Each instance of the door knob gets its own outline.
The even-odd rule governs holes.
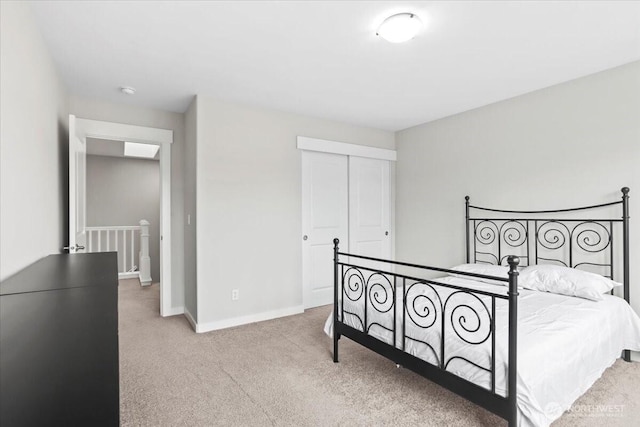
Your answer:
[[[385,231],[385,236],[388,236],[389,234],[389,232],[387,231]]]
[[[70,252],[74,251],[83,250],[85,249],[85,246],[80,246],[82,245],[75,244],[75,246],[69,246],[63,247],[63,250],[67,250]]]
[[[304,241],[308,240],[308,236],[306,235],[304,235],[303,238]]]

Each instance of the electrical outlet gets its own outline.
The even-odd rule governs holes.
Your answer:
[[[232,294],[231,299],[234,301],[239,300],[239,289],[234,289],[233,291],[232,289]]]

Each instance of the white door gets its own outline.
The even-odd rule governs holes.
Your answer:
[[[369,158],[349,156],[349,247],[351,253],[385,259],[391,259],[390,216],[390,186],[389,161]],[[380,263],[363,263],[363,265],[378,269],[384,269],[388,265]]]
[[[308,308],[333,303],[333,238],[340,239],[340,251],[348,251],[348,156],[307,151],[302,151],[302,192],[303,212],[302,225],[303,235],[302,246],[304,307]]]
[[[69,117],[69,252],[84,252],[86,245],[86,139],[84,135],[79,128],[74,114]]]

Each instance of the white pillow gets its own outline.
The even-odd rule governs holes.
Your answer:
[[[490,264],[477,263],[475,264],[463,264],[456,266],[450,269],[462,272],[478,274],[484,275],[504,278],[508,279],[509,266],[494,265]],[[508,286],[508,282],[504,282],[490,279],[469,276],[456,274],[449,274],[452,276],[459,277],[465,279],[478,281],[493,284]]]
[[[518,284],[523,287],[529,289],[583,298],[595,301],[603,300],[602,294],[609,292],[615,287],[623,285],[600,275],[562,266],[546,264],[542,265],[534,265],[526,268],[520,273]]]

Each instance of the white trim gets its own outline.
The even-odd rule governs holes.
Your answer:
[[[160,312],[161,316],[170,316],[171,309],[172,273],[172,241],[171,220],[172,216],[171,209],[171,144],[164,143],[160,145],[160,172],[161,186],[160,203],[161,207],[160,224],[160,256],[161,260],[160,279]]]
[[[631,358],[631,360],[635,362],[640,362],[640,352],[632,351],[630,352]]]
[[[186,309],[182,306],[178,306],[180,307],[172,307],[168,310],[165,310],[165,316],[172,316],[184,314],[185,310]]]
[[[74,165],[75,159],[73,158],[75,151],[73,139],[76,135],[76,117],[70,113],[69,118],[69,134],[68,149],[69,153],[68,178],[69,183],[68,188],[68,216],[69,220],[68,224],[69,228],[69,248],[74,248],[77,245],[76,238],[77,206],[77,198],[76,194],[77,180],[77,167]],[[68,251],[71,253],[71,249]]]
[[[197,333],[207,332],[237,326],[279,318],[304,313],[303,305],[300,305],[283,309],[269,311],[250,315],[237,317],[218,321],[203,323],[195,323],[195,329]]]
[[[171,209],[171,146],[173,142],[173,131],[171,130],[78,118],[74,117],[77,131],[88,137],[116,141],[126,141],[158,145],[160,146],[160,169],[161,189],[160,202],[161,206],[160,225],[160,254],[161,260],[160,283],[160,316],[171,316],[175,309],[171,306],[172,275],[172,262],[171,243],[172,239],[171,220],[172,216]]]
[[[139,280],[139,272],[137,271],[133,271],[135,272],[123,272],[118,274],[118,279],[125,279],[138,278]]]
[[[167,143],[169,144],[173,143],[173,131],[171,130],[147,127],[116,123],[76,118],[77,129],[84,133],[86,137],[96,138],[109,140],[159,144]]]
[[[371,158],[393,161],[397,161],[397,152],[393,150],[378,148],[362,145],[339,142],[299,136],[297,138],[297,148],[303,150],[315,151],[352,156]]]
[[[197,324],[192,315],[186,306],[184,308],[184,313],[183,313],[187,320],[190,324],[193,329],[193,330],[197,332]]]

